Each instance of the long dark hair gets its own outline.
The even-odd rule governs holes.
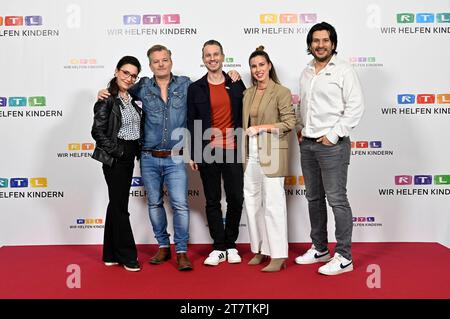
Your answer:
[[[118,63],[117,62],[116,70],[119,70],[122,66],[126,64],[130,64],[134,66],[138,69],[138,75],[141,70],[141,65],[138,59],[133,56],[125,56],[120,59]],[[109,82],[107,88],[109,92],[112,96],[117,96],[119,92],[119,88],[116,81],[116,77],[113,77]]]
[[[269,72],[269,78],[273,80],[275,83],[280,84],[280,82],[278,78],[276,73],[275,68],[267,52],[264,51],[264,46],[260,45],[254,52],[252,52],[249,58],[249,67],[251,59],[257,56],[263,56],[266,60],[271,66],[271,68]],[[257,81],[252,75],[252,83],[253,85],[257,85]]]

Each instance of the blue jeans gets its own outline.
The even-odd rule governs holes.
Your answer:
[[[141,161],[141,174],[147,194],[149,215],[155,236],[160,247],[169,247],[171,243],[169,239],[170,235],[167,231],[167,220],[163,197],[163,185],[165,185],[168,192],[173,214],[174,240],[176,253],[187,252],[187,244],[189,237],[189,210],[187,198],[187,175],[184,162],[176,156],[177,160],[172,160],[172,157],[162,158],[157,158],[146,152],[142,152]]]
[[[304,138],[300,145],[301,159],[301,164],[306,190],[306,197],[308,201],[309,214],[311,226],[311,239],[317,250],[322,252],[327,250],[328,239],[327,238],[327,210],[325,198],[332,209],[335,220],[335,235],[337,243],[334,250],[349,260],[352,260],[351,249],[351,240],[353,225],[351,208],[348,201],[346,188],[348,167],[350,159],[350,154],[351,146],[349,137],[344,137],[342,140],[338,141],[336,145],[328,146],[315,142],[315,139],[310,139]]]

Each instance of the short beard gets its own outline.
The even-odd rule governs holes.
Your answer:
[[[330,60],[332,58],[333,54],[330,55],[322,58],[320,58],[317,56],[313,54],[314,57],[316,61],[321,62],[326,62]]]

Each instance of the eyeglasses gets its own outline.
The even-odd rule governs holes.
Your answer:
[[[132,80],[135,81],[139,79],[139,76],[135,74],[131,74],[131,73],[125,70],[121,69],[120,70],[124,75],[126,80],[127,79],[131,77]]]

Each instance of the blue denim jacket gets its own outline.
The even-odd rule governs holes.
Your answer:
[[[172,139],[171,135],[174,130],[178,128],[186,128],[187,102],[187,92],[188,86],[192,83],[188,77],[172,75],[169,85],[167,104],[161,99],[161,91],[154,78],[143,77],[136,85],[129,89],[131,95],[142,101],[144,118],[144,129],[143,150],[171,150],[176,144],[178,149],[182,146],[184,134],[181,137],[179,133]]]

